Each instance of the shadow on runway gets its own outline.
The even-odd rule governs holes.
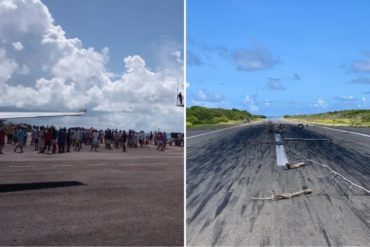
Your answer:
[[[47,189],[52,188],[62,187],[77,186],[85,185],[85,184],[75,181],[59,181],[57,182],[46,182],[28,183],[8,184],[0,184],[0,193],[11,192],[27,190]]]

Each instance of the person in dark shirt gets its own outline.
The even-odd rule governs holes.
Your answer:
[[[126,145],[127,139],[127,135],[125,131],[123,131],[121,139],[123,150],[121,151],[126,152]]]

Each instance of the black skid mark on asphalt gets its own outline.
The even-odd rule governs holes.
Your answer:
[[[312,225],[314,222],[314,220],[309,206],[307,201],[309,200],[306,199],[304,200],[303,200],[307,211],[310,218]]]
[[[225,220],[221,220],[223,221],[216,221],[215,226],[213,231],[213,235],[212,246],[221,245],[219,244],[223,239],[223,235],[222,237],[223,229],[223,228],[225,224]]]
[[[268,147],[263,148],[265,149],[261,148],[259,149],[261,149],[260,153],[261,155],[259,159],[261,160],[264,159],[264,158],[266,154],[269,149]]]
[[[63,187],[78,186],[86,185],[85,184],[75,181],[58,181],[56,182],[47,182],[27,183],[7,184],[0,184],[0,193],[11,192],[29,190],[34,190],[47,189]]]
[[[360,209],[355,208],[351,205],[349,205],[351,210],[360,221],[365,227],[364,229],[370,229],[370,219],[369,210],[368,208],[363,210],[358,210]]]
[[[192,223],[198,216],[203,210],[204,208],[207,204],[214,194],[212,193],[208,193],[210,194],[206,195],[199,205],[198,207],[193,214],[190,219],[190,222],[188,223]]]
[[[261,162],[257,167],[256,172],[255,170],[255,174],[259,174],[258,173],[262,166]]]
[[[201,233],[209,226],[210,222],[210,221],[207,217],[207,219],[203,225],[200,230],[200,234]]]
[[[198,203],[196,202],[198,202],[201,195],[199,194],[195,195],[191,200],[187,200],[187,208],[189,209],[193,208],[194,205]]]
[[[333,203],[329,195],[325,193],[326,194],[321,194],[331,203],[329,204],[333,205]]]
[[[247,177],[243,177],[239,179],[238,184],[239,185],[241,185],[248,186],[250,182],[250,177],[249,176]]]
[[[231,195],[232,195],[232,192],[227,192],[225,197],[223,199],[221,203],[217,208],[215,214],[215,218],[222,212],[229,203]]]
[[[262,200],[252,200],[251,203],[252,203],[252,207],[250,217],[250,232],[252,232],[253,231],[255,222],[257,218],[258,218],[261,211],[264,205],[264,201]],[[258,193],[254,193],[256,194],[252,197],[258,197]]]
[[[297,146],[296,150],[300,153],[304,154],[305,153],[308,158],[316,159],[318,162],[317,158],[322,157],[322,160],[327,160],[327,164],[336,171],[342,174],[348,178],[346,173],[351,176],[350,180],[354,178],[364,186],[370,184],[370,161],[366,154],[361,154],[355,150],[351,150],[344,147],[339,144],[333,142],[327,143],[316,143],[316,145],[313,143],[302,143]],[[315,137],[324,138],[328,138],[323,135],[318,136],[318,135],[308,130],[296,132],[294,135],[298,135],[302,132],[309,138]],[[295,132],[294,128],[292,128],[292,132]]]
[[[241,210],[241,216],[243,216],[243,214],[244,214],[247,207],[247,205],[245,204],[243,204]]]
[[[268,235],[264,235],[264,236],[260,244],[260,246],[271,246],[271,241]]]
[[[227,190],[227,191],[231,191],[230,190],[233,184],[233,180],[228,187]]]
[[[328,246],[331,246],[330,238],[328,234],[325,229],[324,230],[321,226],[321,229],[320,229],[323,234],[323,235]]]

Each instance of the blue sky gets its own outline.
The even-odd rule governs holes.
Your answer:
[[[369,107],[370,87],[370,34],[367,30],[370,25],[370,18],[368,14],[370,7],[370,1],[249,1],[235,0],[203,1],[187,0],[187,106],[198,105],[213,107],[238,108],[261,114],[272,116],[280,116],[284,114],[309,113],[346,109],[361,109]]]
[[[109,46],[110,52],[109,69],[115,73],[122,73],[122,58],[133,54],[137,54],[144,58],[148,66],[154,69],[161,65],[161,58],[158,54],[158,50],[163,49],[167,45],[172,45],[173,47],[182,48],[183,40],[183,0],[111,0],[107,1],[97,0],[86,0],[82,1],[70,0],[43,0],[43,2],[49,9],[52,14],[56,24],[61,25],[66,32],[66,36],[71,38],[78,37],[86,47],[94,47],[97,51]]]

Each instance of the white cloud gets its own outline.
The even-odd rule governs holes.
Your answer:
[[[215,103],[218,102],[222,102],[224,99],[224,95],[220,93],[218,93],[210,92],[204,89],[205,90],[199,90],[193,95],[193,99],[197,102],[211,102]]]
[[[359,104],[358,103],[358,107],[366,107],[367,105],[367,98],[366,97],[362,97]]]
[[[13,42],[12,44],[14,49],[18,51],[24,50],[22,49],[24,48],[21,42]]]
[[[13,10],[17,9],[17,5],[10,0],[2,0],[0,3],[0,8],[6,9]]]
[[[176,107],[177,81],[182,80],[183,68],[181,45],[171,43],[161,48],[158,55],[162,61],[161,66],[154,70],[147,67],[144,58],[134,55],[123,58],[123,73],[118,77],[109,72],[107,66],[109,59],[109,51],[107,47],[99,51],[91,47],[86,48],[79,38],[67,38],[65,32],[61,26],[55,25],[53,19],[46,6],[39,0],[26,1],[20,0],[0,0],[0,106],[49,110],[74,110],[85,107],[91,110],[112,112],[112,121],[117,121],[116,124],[130,126],[135,128],[135,123],[146,128],[170,128],[176,125],[181,131],[183,119],[182,109]]]
[[[268,107],[269,106],[271,105],[271,101],[269,99],[265,99],[264,101],[264,105]]]
[[[18,68],[18,64],[13,60],[8,58],[6,55],[6,51],[0,47],[0,84],[10,79],[14,71]]]
[[[285,88],[282,84],[280,79],[279,78],[275,78],[269,77],[269,81],[267,85],[269,89],[274,90],[284,90]]]
[[[314,107],[320,108],[324,108],[323,109],[327,107],[328,106],[325,100],[321,97],[319,97],[316,102],[315,101]]]
[[[367,57],[366,58],[361,60],[357,60],[352,63],[351,68],[352,72],[358,73],[369,72],[370,72],[370,52],[366,52],[363,54]]]
[[[268,50],[262,45],[254,41],[252,48],[248,49],[239,49],[234,52],[232,58],[238,70],[245,71],[252,71],[270,69],[275,65],[279,63],[279,60]]]
[[[254,113],[259,111],[259,108],[256,103],[257,95],[246,95],[244,99],[243,98],[243,103],[247,105],[250,112]]]
[[[359,77],[354,78],[348,82],[350,83],[357,84],[361,84],[370,85],[370,78],[365,77],[361,76],[357,76]]]
[[[351,95],[347,95],[349,96],[337,96],[333,98],[337,100],[339,101],[346,102],[353,102],[358,100]]]

